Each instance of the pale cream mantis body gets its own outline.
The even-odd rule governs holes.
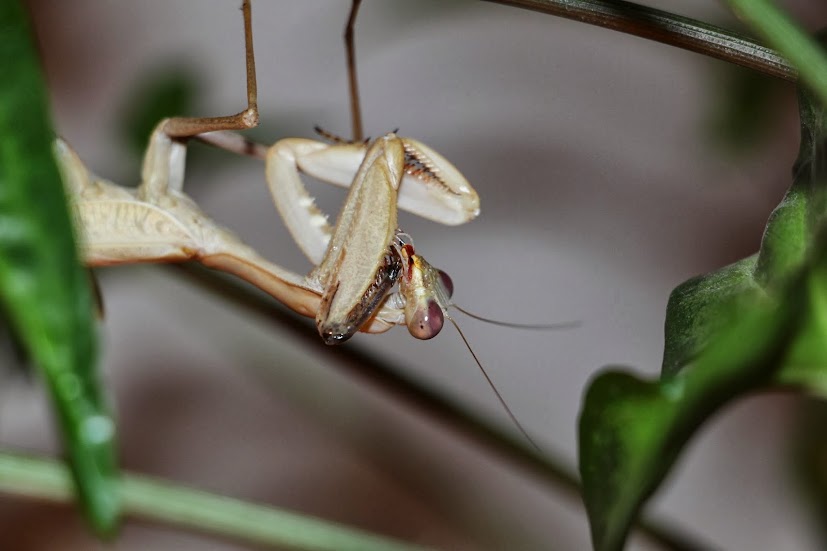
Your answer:
[[[459,225],[479,214],[479,197],[460,173],[444,158],[420,142],[390,133],[370,143],[330,144],[300,139],[281,140],[266,152],[266,174],[269,189],[294,241],[317,268],[304,277],[268,261],[224,227],[211,220],[183,190],[187,138],[217,130],[248,128],[258,123],[249,0],[243,6],[247,43],[248,109],[234,116],[209,119],[168,119],[160,123],[151,136],[144,159],[141,184],[136,188],[125,188],[92,175],[69,146],[59,139],[55,149],[71,199],[80,235],[83,259],[92,266],[142,262],[170,262],[197,260],[207,266],[229,272],[259,287],[299,314],[316,318],[320,333],[327,343],[343,342],[357,331],[382,332],[397,324],[407,323],[413,336],[430,339],[442,326],[441,313],[449,304],[440,273],[415,254],[412,243],[398,236],[396,206],[440,222]],[[335,227],[331,227],[303,186],[299,170],[350,190]],[[218,142],[239,140],[233,136],[219,136]],[[388,296],[398,282],[400,292]],[[243,150],[256,147],[243,141]]]
[[[374,334],[405,322],[405,300],[397,296],[384,301],[395,280],[388,280],[381,297],[368,296],[382,262],[395,249],[390,245],[396,234],[396,205],[398,200],[410,211],[424,214],[430,203],[450,211],[453,203],[463,208],[448,221],[455,223],[473,218],[479,210],[476,193],[446,161],[421,144],[390,134],[375,141],[370,145],[328,145],[308,140],[283,140],[267,152],[267,177],[275,202],[299,247],[317,267],[304,277],[268,261],[224,227],[213,221],[183,191],[186,145],[166,135],[163,121],[153,134],[145,156],[140,187],[126,188],[93,176],[64,141],[57,140],[56,151],[81,232],[82,254],[87,265],[96,266],[143,262],[174,262],[194,260],[240,277],[268,293],[299,314],[324,320],[319,332],[329,331],[328,326],[349,325],[336,335],[351,334],[363,326],[350,327],[349,316],[353,308],[363,308],[355,317],[363,322],[373,318],[363,329]],[[300,182],[299,167],[323,179],[326,173],[336,184],[351,188],[335,229],[330,226]],[[440,168],[427,175],[405,175],[405,149],[429,154],[451,173],[450,187],[441,180],[430,182]],[[350,168],[346,163],[359,167],[354,178],[345,179]],[[373,306],[365,311],[362,303],[366,296]]]
[[[380,333],[403,323],[414,337],[427,340],[440,332],[450,305],[475,318],[505,326],[542,329],[573,327],[577,324],[527,325],[499,322],[470,314],[449,301],[454,287],[449,277],[417,255],[411,237],[397,228],[397,207],[448,226],[468,222],[479,214],[479,196],[452,163],[421,142],[390,133],[370,142],[362,141],[352,31],[360,0],[354,0],[346,32],[354,142],[335,139],[333,144],[298,138],[285,139],[268,148],[226,131],[250,128],[258,124],[256,83],[252,39],[250,0],[242,1],[245,31],[248,108],[233,116],[209,118],[174,118],[161,121],[153,131],[144,158],[140,186],[131,189],[93,176],[66,142],[57,139],[55,149],[72,205],[84,261],[91,266],[147,262],[177,262],[193,260],[244,279],[303,316],[314,317],[320,334],[327,344],[342,343],[358,331]],[[308,275],[297,274],[270,261],[206,215],[183,191],[187,139],[194,138],[235,152],[265,160],[266,184],[294,242],[315,266]],[[334,227],[330,225],[302,184],[300,172],[350,190]],[[459,333],[507,414],[530,443],[534,443],[502,398],[460,330]]]

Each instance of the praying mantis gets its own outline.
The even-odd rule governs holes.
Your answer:
[[[321,131],[332,143],[296,138],[284,139],[269,147],[249,141],[232,131],[254,128],[259,122],[250,0],[243,0],[247,95],[247,108],[235,115],[206,118],[171,118],[159,121],[148,142],[138,188],[127,188],[94,176],[65,141],[56,139],[55,152],[70,198],[80,240],[82,259],[91,267],[134,263],[195,261],[236,276],[256,286],[297,313],[315,319],[319,334],[326,344],[341,344],[359,331],[381,333],[403,323],[417,339],[431,339],[440,332],[446,318],[459,328],[446,311],[452,306],[473,317],[501,325],[536,329],[567,328],[576,324],[528,325],[499,322],[474,315],[450,302],[454,284],[446,273],[430,265],[416,250],[412,238],[397,227],[397,207],[445,225],[459,225],[479,215],[479,196],[459,171],[443,156],[419,141],[390,132],[374,140],[363,140],[355,67],[353,28],[361,0],[353,0],[345,34],[354,140],[350,142]],[[186,150],[188,139],[196,139],[233,152],[263,160],[269,192],[294,241],[315,267],[307,275],[297,274],[268,260],[202,211],[183,191]],[[330,225],[302,183],[300,172],[350,190],[334,227]],[[460,330],[459,333],[503,408],[528,441],[537,447],[507,405]]]
[[[452,285],[447,275],[430,266],[414,249],[412,240],[397,228],[397,207],[446,224],[461,224],[479,214],[479,197],[461,174],[446,159],[421,142],[389,133],[371,142],[361,141],[361,122],[355,122],[355,141],[329,144],[303,139],[285,139],[268,149],[223,131],[252,128],[258,124],[257,94],[250,0],[243,1],[248,108],[233,116],[206,118],[173,118],[161,121],[153,132],[144,157],[141,185],[131,190],[93,176],[67,143],[57,140],[56,152],[72,201],[81,236],[83,259],[91,266],[146,262],[173,262],[193,260],[240,277],[268,293],[299,314],[315,318],[319,332],[326,344],[342,343],[359,330],[379,333],[404,322],[413,336],[423,339],[434,337],[442,327]],[[274,201],[297,245],[316,267],[304,277],[268,261],[224,227],[213,221],[183,192],[186,139],[197,138],[231,150],[265,159],[267,182]],[[350,190],[334,229],[301,182],[299,171]],[[348,22],[348,59],[353,60],[352,30],[360,2],[355,1]],[[351,90],[355,90],[355,76],[351,70]]]

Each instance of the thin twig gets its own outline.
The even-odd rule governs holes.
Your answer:
[[[492,2],[526,9],[603,27],[667,44],[740,65],[776,77],[795,82],[798,77],[797,70],[779,53],[744,35],[699,21],[622,0],[485,0]]]

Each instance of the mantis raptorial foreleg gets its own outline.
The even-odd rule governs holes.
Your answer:
[[[354,333],[397,280],[388,276],[395,270],[393,263],[406,261],[391,246],[396,229],[396,207],[447,224],[459,224],[475,218],[479,211],[479,198],[463,176],[443,157],[420,142],[391,133],[370,143],[330,144],[302,139],[287,139],[276,143],[267,153],[267,179],[274,201],[292,236],[304,253],[317,267],[308,277],[326,290],[321,309],[316,317],[320,332],[326,340],[334,342],[344,340]],[[350,186],[350,191],[334,231],[300,180],[299,170],[323,181],[345,187]],[[382,317],[389,319],[395,310],[400,323],[404,318],[404,300],[397,298],[391,301]]]

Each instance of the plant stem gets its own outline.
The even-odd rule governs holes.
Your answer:
[[[787,14],[766,0],[726,0],[732,10],[743,20],[752,27],[772,45],[784,53],[795,66],[799,68],[801,78],[818,96],[823,104],[827,105],[827,57],[817,42],[791,20]]]
[[[248,543],[311,551],[421,551],[425,548],[266,506],[253,504],[136,475],[123,475],[118,485],[126,514],[228,537]],[[68,469],[58,461],[0,452],[0,492],[55,502],[67,503],[74,500],[73,486]]]
[[[622,0],[485,0],[492,2],[549,14],[642,37],[747,67],[763,73],[790,81],[797,81],[797,70],[777,52],[756,42],[749,37],[699,21]],[[750,4],[752,0],[730,0],[731,4]]]

